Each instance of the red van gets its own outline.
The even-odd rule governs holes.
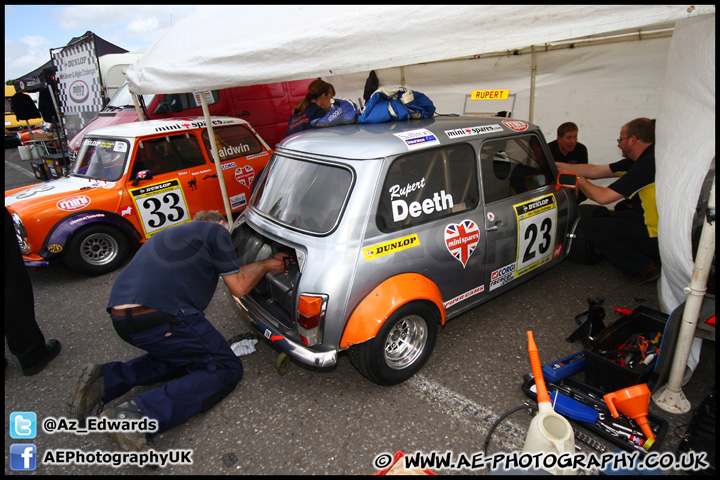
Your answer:
[[[278,142],[284,138],[288,120],[297,102],[305,96],[308,86],[313,80],[312,79],[233,88],[212,91],[212,101],[208,101],[209,105],[210,115],[238,117],[250,123],[261,138],[273,149]],[[97,128],[139,121],[128,86],[124,84],[103,110],[87,125],[73,136],[69,143],[69,149],[73,158],[80,148],[84,137],[87,133]],[[146,119],[157,119],[203,115],[199,99],[192,93],[174,94],[142,95]]]

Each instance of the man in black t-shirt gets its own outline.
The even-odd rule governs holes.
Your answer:
[[[654,135],[655,121],[647,118],[636,118],[622,127],[617,141],[624,158],[620,161],[605,165],[576,165],[557,163],[559,170],[579,174],[578,187],[587,197],[604,206],[624,199],[621,210],[617,205],[611,217],[583,219],[583,233],[621,273],[621,278],[633,284],[641,284],[656,280],[661,275],[658,241],[658,214],[655,199],[655,176]],[[621,177],[606,188],[594,184],[587,179],[612,178]]]
[[[584,144],[578,142],[578,126],[572,122],[566,122],[559,126],[557,130],[557,139],[549,143],[548,145],[556,162],[560,162],[572,164],[588,164],[588,151]]]
[[[172,379],[162,386],[141,393],[131,400],[104,412],[103,416],[113,419],[137,419],[147,417],[157,422],[157,429],[152,435],[165,431],[210,408],[233,390],[242,377],[243,369],[242,363],[222,336],[205,317],[204,311],[212,300],[220,277],[232,294],[239,298],[250,292],[266,273],[284,268],[282,254],[241,267],[222,216],[216,212],[199,212],[193,221],[165,229],[153,235],[138,251],[132,260],[118,276],[111,290],[108,308],[115,330],[123,340],[147,352],[142,356],[126,362],[91,363],[84,368],[69,401],[70,413],[84,425],[85,419],[94,414],[99,406],[123,395],[136,385],[150,385]],[[111,439],[130,452],[146,450],[149,437],[139,432],[120,432],[110,433]]]
[[[578,126],[572,122],[567,122],[560,125],[557,130],[557,139],[548,143],[549,148],[555,161],[571,164],[588,164],[588,152],[586,146],[578,142]],[[577,199],[578,203],[582,202],[588,198],[583,193],[578,191],[578,195]]]

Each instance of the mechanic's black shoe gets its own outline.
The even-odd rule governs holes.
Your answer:
[[[45,352],[39,361],[35,364],[26,368],[23,368],[23,372],[24,376],[31,376],[40,373],[47,365],[53,359],[61,352],[61,343],[55,339],[48,340],[45,345]]]
[[[141,432],[131,431],[116,431],[109,433],[110,438],[125,451],[134,452],[140,452],[149,450],[148,442],[149,438],[147,434]],[[129,401],[102,413],[102,417],[114,420],[142,419],[144,415],[134,401]]]
[[[68,414],[73,418],[79,420],[80,425],[84,427],[85,423],[87,417],[96,415],[102,410],[102,399],[104,392],[104,380],[102,366],[94,363],[90,363],[84,367],[76,384],[68,402]]]

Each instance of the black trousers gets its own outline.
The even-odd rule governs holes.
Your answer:
[[[18,359],[23,369],[35,365],[46,352],[44,335],[38,326],[35,319],[33,289],[27,269],[24,264],[17,240],[11,216],[5,207],[5,217],[4,221],[5,239],[5,335],[9,349]]]
[[[627,276],[632,276],[660,261],[658,237],[650,238],[646,224],[637,221],[633,212],[615,212],[611,217],[591,218],[584,220],[584,234],[603,254],[608,261],[623,274]]]

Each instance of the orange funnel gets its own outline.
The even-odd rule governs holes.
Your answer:
[[[640,427],[648,440],[650,440],[650,444],[645,447],[647,448],[654,443],[655,437],[648,423],[647,414],[651,393],[646,383],[633,386],[607,394],[603,397],[614,418],[619,416],[618,411],[633,419]]]

